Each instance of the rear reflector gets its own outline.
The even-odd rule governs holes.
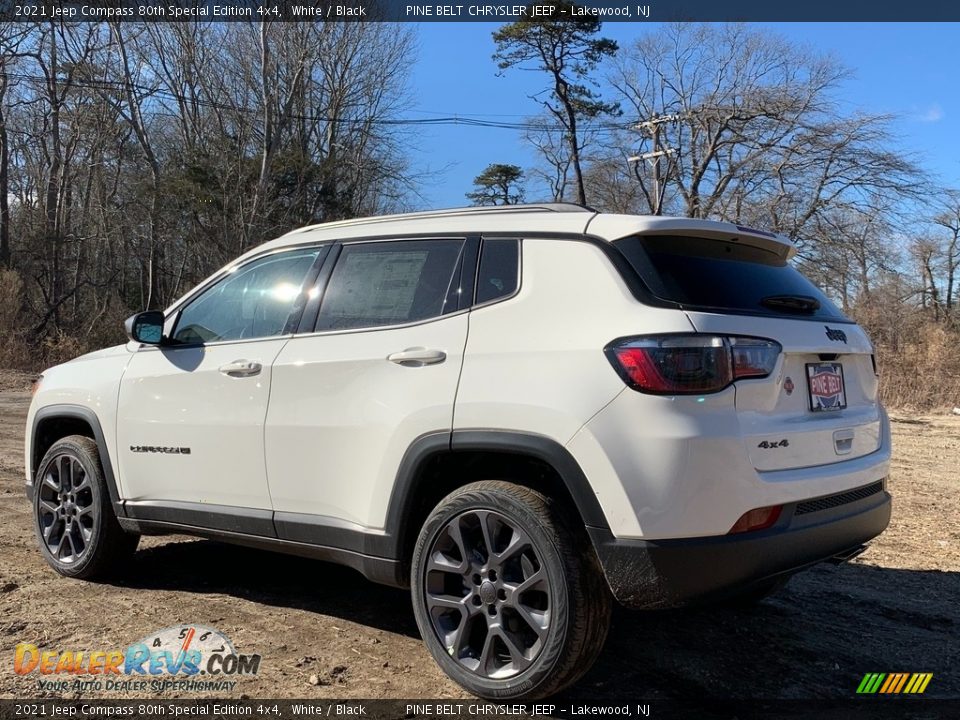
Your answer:
[[[640,336],[621,339],[604,348],[608,359],[624,381],[633,389],[650,394],[699,394],[716,392],[725,388],[737,379],[766,377],[773,371],[782,348],[778,342],[759,338],[718,336],[695,334],[676,334],[657,336]]]
[[[744,513],[732,527],[727,534],[734,534],[765,529],[771,527],[778,519],[782,510],[782,505],[754,509]]]

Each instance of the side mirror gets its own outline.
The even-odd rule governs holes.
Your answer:
[[[163,341],[164,314],[159,311],[146,311],[134,315],[127,319],[124,324],[126,333],[130,339],[136,342],[153,345],[160,345]]]

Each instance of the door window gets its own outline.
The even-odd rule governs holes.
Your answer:
[[[365,328],[403,324],[431,319],[458,309],[459,271],[464,240],[415,240],[344,244],[323,297],[316,327],[317,331]]]
[[[274,337],[291,331],[287,323],[302,301],[303,285],[318,256],[325,249],[311,248],[273,254],[253,261],[236,269],[206,290],[183,309],[173,335],[175,341],[192,344],[245,339]]]

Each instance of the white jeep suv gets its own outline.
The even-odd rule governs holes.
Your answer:
[[[768,595],[793,573],[817,562],[850,558],[889,524],[890,431],[879,402],[872,346],[863,331],[788,263],[796,248],[784,237],[731,224],[688,219],[601,214],[578,206],[543,205],[454,210],[333,223],[297,230],[245,254],[162,312],[143,312],[126,321],[130,341],[43,372],[27,423],[25,462],[40,549],[51,566],[62,575],[93,579],[121,567],[142,534],[186,533],[346,564],[373,581],[411,588],[414,613],[426,645],[445,673],[474,694],[491,698],[531,698],[555,693],[581,677],[602,650],[613,598],[630,607],[651,608]]]

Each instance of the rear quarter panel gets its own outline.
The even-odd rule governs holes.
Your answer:
[[[644,333],[692,331],[690,323],[681,311],[643,306],[635,299],[602,249],[589,241],[537,239],[522,240],[522,282],[518,294],[510,299],[473,310],[470,314],[467,345],[454,413],[454,430],[496,429],[539,434],[565,446],[591,418],[626,389],[603,352],[605,345],[622,336]],[[622,485],[614,474],[604,471],[602,458],[579,454],[569,447],[590,482],[608,521],[628,506]]]

